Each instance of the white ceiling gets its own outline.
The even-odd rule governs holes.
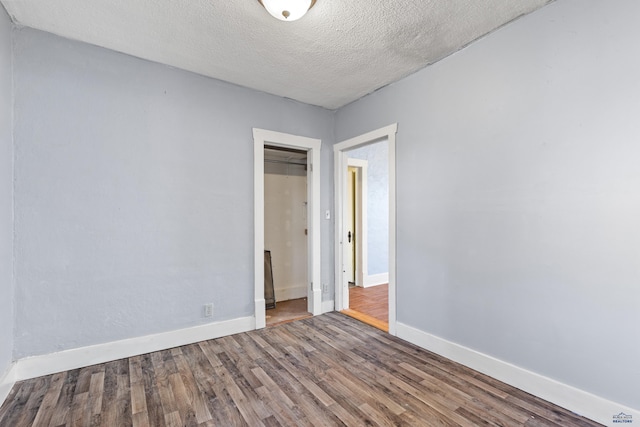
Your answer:
[[[258,90],[331,109],[336,109],[445,57],[485,34],[516,18],[551,2],[544,0],[319,0],[306,16],[295,22],[282,22],[270,16],[257,0],[0,0],[16,23],[111,49]]]

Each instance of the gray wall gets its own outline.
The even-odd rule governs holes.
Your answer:
[[[354,159],[367,160],[367,255],[368,259],[367,267],[369,275],[388,273],[389,241],[389,203],[388,186],[389,182],[388,153],[388,141],[385,140],[346,152],[347,156]]]
[[[640,408],[638,326],[640,322],[640,106],[640,25],[640,1],[626,0],[611,2],[561,0],[529,15],[436,64],[340,110],[336,120],[336,140],[343,140],[398,121],[397,143],[397,303],[398,321],[631,407]]]
[[[3,7],[0,4],[0,378],[8,368],[12,359],[14,318],[13,313],[13,173],[12,114],[12,64],[11,39],[12,25]]]
[[[325,144],[323,176],[329,177],[334,114],[330,111],[279,98],[30,29],[15,30],[15,89],[16,263],[16,313],[15,358],[19,358],[245,316],[253,316],[253,151],[252,126],[322,139]],[[323,265],[332,265],[330,222],[323,222]],[[214,318],[202,318],[202,304],[214,302]],[[332,209],[331,195],[323,184],[322,208]],[[332,279],[331,267],[323,269],[323,282]]]

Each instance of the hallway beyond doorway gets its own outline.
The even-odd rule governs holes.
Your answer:
[[[365,288],[356,286],[349,288],[349,300],[350,308],[342,311],[342,313],[382,330],[388,332],[388,284],[379,285]]]

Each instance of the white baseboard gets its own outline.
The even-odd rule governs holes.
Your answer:
[[[379,285],[383,284],[387,284],[389,281],[389,274],[387,273],[379,273],[381,274],[369,275],[365,275],[363,281],[364,281],[363,286],[365,288]]]
[[[0,378],[0,407],[10,392],[16,381],[16,376],[15,363],[12,363],[7,370],[3,374]]]
[[[307,297],[307,287],[304,285],[302,286],[276,289],[274,290],[276,302],[285,301],[295,299],[303,298]]]
[[[330,300],[328,301],[322,301],[322,306],[321,310],[323,314],[326,313],[334,311],[335,307],[334,300]]]
[[[254,317],[245,317],[230,320],[140,337],[62,351],[45,355],[30,357],[18,360],[14,367],[14,381],[18,381],[106,362],[193,343],[228,335],[254,330],[256,323]]]
[[[608,400],[585,391],[519,367],[412,327],[398,322],[397,327],[397,336],[407,341],[504,382],[517,388],[560,406],[580,415],[608,426],[619,426],[613,420],[613,416],[622,413],[632,416],[634,420],[640,420],[640,411]]]

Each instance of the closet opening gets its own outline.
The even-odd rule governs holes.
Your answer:
[[[281,301],[306,300],[306,311],[300,313],[321,314],[323,309],[320,267],[320,160],[321,140],[307,137],[253,128],[254,150],[254,273],[255,329],[267,327],[267,307],[282,306]],[[274,214],[268,212],[272,206],[283,208]],[[267,249],[272,263],[265,263]],[[274,289],[265,288],[271,281]]]
[[[266,326],[273,326],[290,321],[309,317],[307,295],[308,261],[308,233],[307,222],[308,214],[307,191],[307,151],[298,149],[265,145],[264,150],[264,223]]]

